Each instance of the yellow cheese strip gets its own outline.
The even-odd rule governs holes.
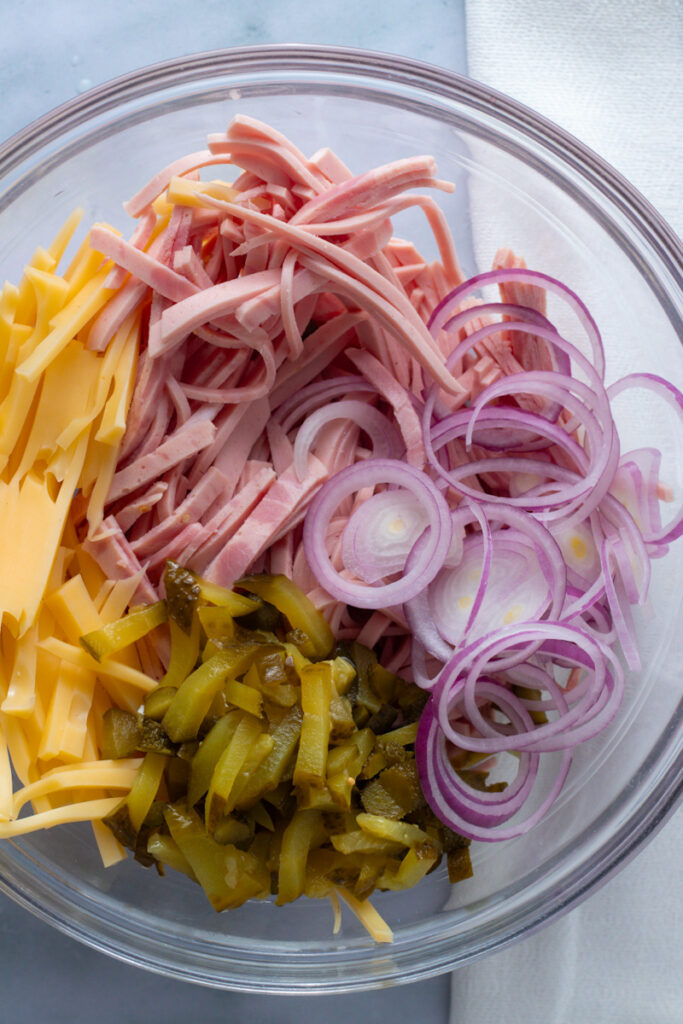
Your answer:
[[[15,314],[15,321],[19,323],[34,325],[36,318],[36,299],[35,292],[27,272],[32,268],[50,273],[56,268],[56,262],[49,251],[39,246],[35,251],[25,270],[19,285],[19,294]]]
[[[33,419],[32,410],[38,394],[39,381],[30,382],[18,377],[13,373],[8,392],[0,405],[0,473],[4,470],[12,453],[16,450],[22,432],[25,428],[29,429]]]
[[[120,761],[107,760],[82,763],[67,770],[54,770],[37,781],[22,788],[14,794],[12,804],[13,817],[17,817],[26,803],[40,797],[75,788],[88,789],[98,788],[130,790],[142,760],[138,759],[127,759]]]
[[[6,488],[11,497],[3,504],[4,496],[0,494],[0,526],[11,535],[0,536],[0,579],[4,580],[0,594],[0,609],[10,616],[19,635],[25,632],[34,620],[48,580],[59,544],[73,495],[77,487],[88,441],[87,432],[70,448],[71,456],[69,468],[54,500],[44,482],[33,473],[28,474],[21,483],[18,492],[14,483]]]
[[[36,765],[36,759],[33,754],[20,720],[13,716],[5,715],[0,711],[0,726],[2,726],[13,768],[21,783],[25,785],[34,780],[37,774]]]
[[[82,576],[79,574],[74,576],[46,598],[45,603],[52,613],[70,644],[78,645],[79,637],[101,627],[104,623],[87,589]]]
[[[124,322],[109,346],[113,351],[118,344],[120,349],[114,375],[114,388],[106,403],[99,428],[95,440],[111,445],[117,444],[124,435],[127,414],[134,387],[139,347],[140,318],[138,313],[134,313]]]
[[[7,825],[0,835],[15,835],[64,821],[90,819],[104,863],[114,863],[126,855],[121,846],[97,819],[119,801],[104,795],[115,782],[100,772],[93,775],[82,761],[99,763],[102,716],[111,703],[134,710],[157,682],[141,672],[135,650],[102,667],[76,645],[79,636],[124,613],[137,581],[116,581],[103,592],[100,610],[92,598],[101,588],[105,575],[80,546],[73,524],[86,511],[82,497],[74,507],[74,520],[68,512],[87,475],[90,510],[104,503],[135,380],[140,319],[132,314],[102,355],[85,350],[81,334],[114,292],[102,287],[111,265],[85,241],[62,277],[55,272],[83,212],[74,210],[47,249],[37,249],[18,287],[7,284],[0,293],[0,622],[0,820],[7,817],[12,766],[24,785],[35,784],[14,799],[15,814],[30,799],[37,814]],[[67,765],[81,770],[66,785]],[[121,781],[121,764],[116,765],[113,775]]]
[[[54,259],[56,266],[60,262],[68,245],[84,214],[83,207],[78,207],[69,215],[64,223],[58,231],[48,249],[49,254]]]
[[[21,715],[9,714],[0,711],[0,722],[3,726],[11,758],[16,772],[23,783],[35,780],[39,775],[37,764],[37,750],[45,723],[45,713],[43,701],[34,686],[34,704],[30,711]],[[21,650],[21,640],[14,640],[6,629],[4,633],[5,646],[2,677],[0,677],[0,699],[3,703],[8,696],[10,682],[14,668],[17,649]],[[36,652],[36,661],[40,659],[40,654]]]
[[[337,935],[341,929],[342,918],[341,913],[341,906],[337,892],[333,889],[328,895],[333,911],[333,935]]]
[[[170,203],[186,207],[203,207],[202,196],[207,195],[211,197],[231,202],[239,195],[229,183],[218,180],[208,182],[194,181],[181,177],[173,177],[170,182],[166,194],[166,198]]]
[[[0,821],[7,821],[11,817],[12,805],[12,789],[13,785],[11,764],[9,754],[8,746],[3,726],[0,722]]]
[[[60,661],[53,655],[38,646],[36,658],[36,703],[33,713],[37,725],[39,723],[44,732],[48,711],[51,703],[60,666]],[[38,618],[39,625],[38,642],[55,633],[56,625],[53,618],[46,610],[42,609]],[[51,628],[45,628],[48,620],[52,623]]]
[[[55,359],[44,374],[40,396],[36,407],[32,429],[26,444],[21,462],[15,473],[22,478],[38,460],[51,461],[58,448],[66,451],[97,414],[95,397],[101,360],[96,354],[86,351],[79,341],[73,340]],[[53,461],[52,471],[59,480],[65,475],[67,467],[63,459]]]
[[[107,868],[126,859],[127,855],[125,848],[121,845],[107,826],[100,821],[92,821],[91,824],[94,837],[98,847],[103,866]]]
[[[32,321],[33,330],[29,340],[20,353],[20,358],[24,359],[29,355],[48,332],[51,322],[63,309],[67,299],[68,291],[68,284],[58,275],[50,271],[30,267],[25,270],[26,278],[33,290],[35,306],[35,314]]]
[[[335,888],[339,895],[346,903],[376,942],[393,942],[393,931],[368,900],[361,901],[349,891],[341,887]]]
[[[74,551],[61,544],[56,553],[51,572],[46,588],[45,594],[48,594],[62,585],[66,578],[66,573],[74,557]]]
[[[93,422],[102,410],[109,385],[107,380],[104,396],[100,397],[102,386],[101,370],[102,360],[98,355],[81,347],[73,371],[74,376],[70,381],[73,399],[67,393],[63,399],[64,405],[71,410],[71,419],[56,438],[56,445],[66,451],[82,431]],[[76,415],[76,410],[80,411],[80,415]]]
[[[31,628],[16,644],[13,669],[10,677],[6,695],[0,707],[4,713],[26,717],[34,710],[36,693],[35,689],[37,656],[38,622],[36,621]]]
[[[91,438],[82,474],[81,484],[85,493],[90,492],[86,514],[90,534],[103,522],[105,502],[116,470],[118,454],[118,446],[113,446]]]
[[[152,202],[151,206],[157,217],[157,226],[165,221],[165,227],[172,214],[174,207],[168,200],[164,191]]]
[[[96,679],[93,672],[65,662],[61,662],[55,682],[51,701],[37,754],[41,760],[60,759],[64,761],[76,761],[83,758],[88,728],[88,716],[91,708]]]
[[[96,679],[94,671],[61,661],[59,667],[38,755],[42,759],[60,758],[69,761],[83,758],[88,732],[88,716],[92,705]],[[99,628],[103,622],[85,585],[82,577],[79,573],[67,581],[45,599],[45,605],[54,616],[57,624],[71,643],[78,644],[78,638],[86,632]],[[46,653],[45,648],[41,648],[41,653]]]
[[[5,367],[12,334],[19,295],[19,289],[9,282],[5,281],[0,297],[0,372]]]
[[[129,605],[142,577],[142,570],[131,577],[115,581],[107,598],[101,609],[101,617],[104,622],[113,622],[122,616]]]
[[[88,720],[88,734],[89,738],[87,746],[91,743],[96,751],[96,757],[100,757],[100,752],[102,748],[103,732],[103,719],[105,714],[112,706],[112,698],[99,680],[96,684],[91,711]]]
[[[120,797],[90,800],[64,806],[5,823],[0,822],[0,838],[13,838],[42,829],[73,822],[100,819],[111,813],[120,802]]]
[[[19,352],[34,332],[30,326],[13,323],[9,328],[7,343],[3,350],[5,355],[0,358],[0,403],[4,401],[10,390],[14,374],[14,369]]]
[[[10,324],[14,322],[19,299],[19,287],[8,281],[5,281],[0,296],[0,319],[6,321]]]
[[[29,381],[16,375],[15,362],[27,359],[48,331],[51,318],[63,307],[66,286],[62,279],[50,273],[45,273],[29,267],[26,271],[26,279],[34,292],[35,321],[30,333],[22,342],[18,351],[8,352],[7,363],[4,370],[5,376],[11,372],[7,389],[0,406],[0,471],[7,464],[10,454],[14,455],[15,465],[19,460],[24,446],[18,441],[23,431],[27,439],[30,435],[33,417],[32,407],[37,397],[39,384],[38,380]]]
[[[99,663],[82,649],[53,637],[40,641],[40,646],[51,653],[75,665],[95,671],[105,687],[111,693],[110,689],[105,680],[112,681],[117,681],[138,690],[137,699],[139,704],[141,696],[148,693],[159,684],[156,680],[142,672],[109,658]]]
[[[103,284],[112,266],[109,262],[75,294],[71,301],[52,321],[52,329],[29,356],[16,367],[18,376],[30,382],[35,381],[51,362],[102,307],[114,293],[113,289],[104,288]]]
[[[106,578],[101,568],[91,555],[78,544],[75,548],[75,559],[77,563],[78,570],[83,579],[89,594],[96,594],[102,586]],[[67,519],[67,525],[71,523],[71,519]]]
[[[85,286],[102,268],[105,262],[105,257],[90,246],[90,233],[76,255],[63,277],[69,283],[68,301],[75,297]],[[102,225],[117,235],[121,234],[118,230],[107,224]],[[112,265],[108,264],[110,270]]]

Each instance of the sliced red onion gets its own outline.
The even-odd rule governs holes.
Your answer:
[[[603,577],[605,588],[605,595],[611,611],[614,627],[627,663],[632,670],[639,671],[642,667],[636,641],[633,621],[628,601],[624,589],[623,584],[616,574],[613,576],[611,567],[613,562],[618,570],[619,562],[614,551],[623,543],[620,538],[611,538],[604,541],[601,547],[601,559],[603,566]]]
[[[562,282],[546,274],[524,268],[512,268],[485,272],[475,276],[466,281],[444,298],[434,310],[427,325],[434,337],[452,316],[462,301],[478,289],[492,284],[497,285],[513,282],[538,286],[558,296],[572,308],[583,327],[592,349],[593,364],[600,376],[604,378],[604,352],[599,330],[591,314],[578,295]]]
[[[349,572],[368,583],[375,583],[402,570],[415,544],[428,526],[428,515],[423,503],[413,493],[390,490],[373,495],[357,507],[351,515],[345,528],[342,543],[342,561]]]
[[[445,757],[445,740],[450,740],[460,748],[485,754],[516,750],[534,755],[560,750],[570,751],[574,746],[599,733],[614,717],[623,697],[623,673],[612,652],[584,631],[556,623],[529,623],[516,630],[509,628],[497,631],[456,654],[434,687],[426,713],[418,731],[416,755],[423,790],[436,814],[449,807],[451,814],[442,820],[452,823],[455,812],[461,825],[477,830],[477,838],[504,838],[501,832],[481,834],[480,829],[497,827],[520,809],[529,788],[519,784],[510,792],[518,797],[509,802],[506,816],[489,816],[482,822],[482,800],[471,794],[463,801],[461,780],[457,780]],[[542,642],[535,658],[551,665],[582,668],[585,679],[571,689],[563,690],[554,680],[553,673],[533,664],[520,665],[509,673],[509,683],[521,680],[547,692],[548,699],[528,706],[501,681],[501,654],[525,646],[531,639]],[[530,709],[554,710],[554,718],[536,726],[530,715]],[[492,707],[506,715],[507,726],[490,716]],[[560,790],[555,785],[542,805],[547,808]],[[533,815],[517,828],[525,831],[537,819]]]
[[[334,399],[362,393],[376,393],[376,389],[364,378],[359,375],[347,375],[317,381],[302,388],[284,402],[273,412],[273,416],[287,433],[310,412]]]
[[[363,430],[371,440],[373,448],[373,456],[380,459],[399,458],[404,449],[399,433],[386,417],[372,406],[360,401],[349,400],[331,403],[311,414],[298,430],[294,446],[293,465],[299,480],[303,480],[307,473],[308,457],[317,435],[324,425],[335,420],[344,419],[351,420]]]
[[[439,304],[428,325],[435,341],[442,329],[455,333],[477,317],[510,317],[480,327],[457,344],[446,361],[451,373],[469,352],[490,352],[508,374],[483,387],[470,406],[451,411],[436,383],[424,387],[424,403],[409,395],[421,422],[424,448],[435,482],[415,468],[383,457],[354,465],[328,481],[313,501],[304,529],[305,556],[322,586],[338,599],[366,609],[401,605],[412,634],[412,676],[431,696],[420,723],[415,752],[424,793],[436,814],[448,825],[471,838],[493,841],[522,834],[542,818],[562,790],[575,746],[595,736],[611,722],[623,698],[624,674],[611,646],[618,639],[630,668],[640,666],[629,605],[645,601],[650,577],[650,559],[683,531],[681,512],[662,528],[658,501],[667,495],[658,481],[660,453],[644,450],[621,456],[609,399],[629,387],[649,387],[683,413],[682,395],[669,383],[649,374],[633,375],[605,390],[602,343],[596,325],[580,299],[560,282],[537,272],[518,268],[482,274],[463,284]],[[509,303],[486,303],[466,309],[458,308],[477,287],[508,282],[531,285],[556,294],[570,306],[582,324],[591,347],[592,362],[535,310]],[[465,784],[449,762],[448,744],[485,755],[516,751],[518,773],[502,792],[480,792]],[[553,369],[515,371],[503,348],[489,340],[503,332],[518,331],[544,342]],[[318,406],[340,396],[339,407],[350,405],[344,377],[305,396],[306,411],[316,410],[299,431],[302,462],[310,449],[316,426],[334,415]],[[342,573],[334,571],[326,547],[332,513],[352,494],[367,487],[371,492],[350,515],[341,544]],[[535,797],[541,755],[558,754],[557,775],[540,802]],[[277,416],[291,430],[302,415],[291,398]],[[535,809],[521,822],[516,816],[532,798]],[[520,696],[519,686],[539,691],[539,697]],[[385,452],[368,429],[375,452]],[[533,712],[546,712],[545,721],[534,722]]]
[[[623,454],[616,472],[610,486],[610,494],[622,505],[626,508],[643,538],[660,533],[662,529],[659,492],[660,481],[661,453],[653,448],[643,448]],[[664,545],[657,543],[649,543],[644,540],[649,554],[656,556]]]
[[[415,746],[417,767],[423,793],[435,814],[450,828],[470,839],[490,842],[513,838],[528,831],[543,818],[561,791],[571,765],[572,755],[570,750],[563,752],[556,778],[541,804],[528,818],[513,825],[506,826],[500,822],[509,821],[522,807],[529,793],[528,780],[532,772],[537,772],[539,754],[522,755],[519,761],[518,776],[522,779],[503,815],[493,813],[479,791],[464,785],[447,758],[446,740],[434,711],[432,696],[422,713]],[[517,713],[528,715],[521,702],[517,702]],[[510,713],[515,715],[514,705],[510,702]],[[464,793],[468,798],[466,803],[463,799]]]
[[[567,575],[568,581],[579,584],[586,588],[594,582],[600,573],[601,567],[598,545],[595,540],[590,517],[582,522],[569,524],[563,521],[551,522],[547,524],[547,528],[558,544],[567,567]]]
[[[635,373],[626,376],[613,384],[608,388],[607,393],[610,400],[628,389],[640,387],[653,391],[670,404],[679,418],[683,423],[683,393],[676,388],[672,383],[654,374],[646,373]],[[646,543],[668,544],[683,535],[683,505],[667,526],[648,534],[644,534],[643,538]]]
[[[427,475],[409,465],[392,460],[372,459],[346,468],[324,484],[309,507],[304,526],[303,540],[307,560],[321,585],[335,598],[360,608],[381,608],[406,602],[425,588],[439,571],[449,549],[452,531],[450,512],[446,500]],[[332,566],[327,549],[327,532],[333,514],[343,499],[365,487],[374,487],[387,483],[408,490],[423,504],[428,516],[427,536],[421,551],[419,561],[399,579],[382,585],[369,586],[344,579]]]

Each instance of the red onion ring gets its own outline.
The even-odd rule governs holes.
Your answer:
[[[450,544],[452,531],[450,512],[446,500],[428,476],[411,466],[391,460],[372,459],[346,468],[324,484],[311,503],[304,524],[303,542],[308,563],[323,587],[337,599],[360,608],[381,608],[406,602],[425,588],[441,568]],[[386,483],[410,490],[423,504],[428,514],[428,532],[417,564],[411,567],[401,579],[378,586],[367,586],[344,579],[331,565],[326,545],[327,530],[334,512],[344,498],[365,487],[372,487]]]
[[[299,480],[303,480],[306,475],[308,463],[308,456],[317,435],[324,425],[335,420],[350,419],[369,436],[373,447],[373,456],[378,459],[399,458],[405,449],[398,432],[383,413],[363,402],[352,400],[343,400],[326,405],[310,415],[299,428],[294,445],[293,465]]]

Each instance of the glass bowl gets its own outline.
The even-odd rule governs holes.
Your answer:
[[[46,244],[75,205],[85,206],[85,223],[103,219],[130,232],[120,204],[173,157],[202,148],[206,132],[221,130],[238,111],[270,122],[308,152],[328,144],[357,172],[409,154],[432,153],[442,176],[456,182],[455,194],[438,197],[452,227],[465,273],[488,269],[497,246],[509,245],[524,255],[528,265],[559,277],[583,296],[603,332],[610,380],[635,369],[657,372],[682,386],[680,248],[673,232],[626,181],[574,138],[518,103],[463,77],[407,59],[344,49],[291,46],[234,49],[170,61],[117,79],[69,102],[26,128],[0,148],[0,272],[15,281],[37,244]],[[474,878],[451,888],[442,867],[411,892],[378,894],[373,901],[394,930],[394,945],[375,945],[349,914],[335,937],[328,902],[303,900],[283,909],[259,901],[217,916],[196,887],[180,876],[161,878],[130,861],[104,871],[88,825],[69,826],[0,844],[0,886],[12,898],[66,933],[115,957],[161,973],[211,986],[265,992],[342,992],[405,983],[441,973],[526,936],[582,900],[629,860],[670,814],[681,791],[681,589],[683,544],[655,563],[649,608],[635,610],[644,668],[628,675],[626,700],[613,727],[580,750],[567,785],[551,813],[533,832],[507,843],[473,845]],[[644,394],[615,406],[625,448],[652,443],[664,450],[664,478],[681,501],[683,461],[674,415]],[[394,229],[430,251],[427,231],[417,215],[398,218]]]

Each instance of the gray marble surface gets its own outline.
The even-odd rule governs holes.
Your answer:
[[[182,55],[230,46],[292,42],[354,46],[411,56],[461,72],[466,70],[464,4],[457,0],[369,0],[323,0],[310,5],[306,0],[251,0],[245,5],[226,4],[223,0],[198,0],[190,7],[175,0],[97,0],[16,0],[0,4],[2,23],[0,41],[0,139],[6,139],[35,118],[97,84],[147,64]],[[419,1020],[435,1024],[449,1020],[449,976],[384,991],[348,996],[275,998],[205,989],[151,974],[109,958],[58,933],[0,894],[0,1022],[39,1021],[49,1024],[120,1024],[124,1022],[175,1022],[286,1024],[305,1018],[313,1024],[362,1019],[367,1024]]]

